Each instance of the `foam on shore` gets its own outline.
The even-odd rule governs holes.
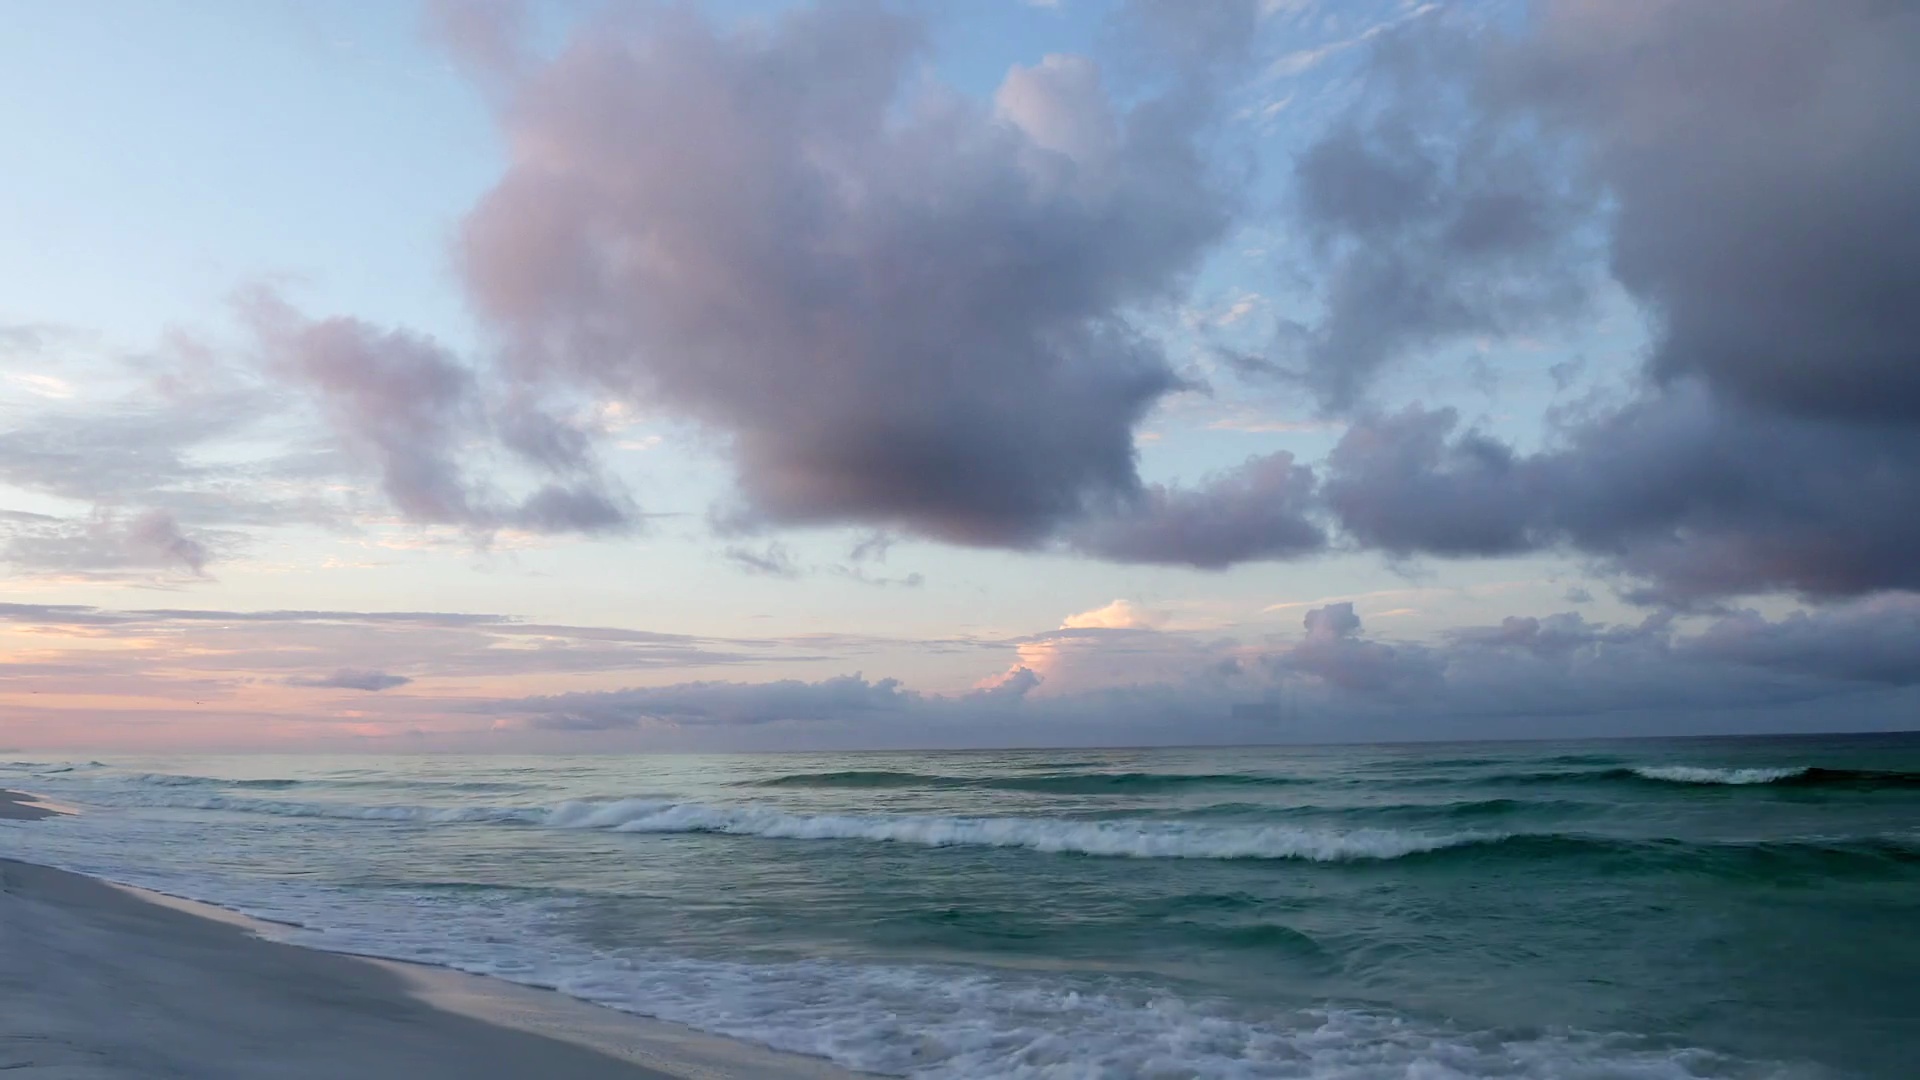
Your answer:
[[[822,1061],[796,1057],[593,1005],[555,992],[443,969],[307,949],[275,940],[275,926],[209,904],[0,858],[0,987],[18,986],[22,993],[0,992],[0,1069],[24,1068],[47,1077],[129,1077],[186,1072],[233,1075],[406,1077],[564,1075],[610,1080],[840,1080],[854,1075]],[[364,1041],[344,1038],[302,1048],[248,1037],[249,1031],[297,1026],[305,1030],[340,1031],[373,1018],[400,1038]],[[97,1024],[94,1014],[143,1016],[139,1025]],[[233,1039],[208,1039],[200,1029],[234,1032]],[[57,983],[34,975],[58,971]]]
[[[31,793],[0,789],[0,820],[35,820],[56,816],[67,816],[81,813],[78,808]]]

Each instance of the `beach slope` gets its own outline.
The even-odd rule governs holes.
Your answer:
[[[567,1042],[489,1024],[431,1007],[418,999],[399,975],[373,963],[263,940],[239,928],[168,909],[87,877],[0,859],[0,1073],[43,1080],[125,1080],[131,1078],[334,1080],[341,1077],[418,1080],[477,1080],[537,1077],[585,1080],[660,1080],[668,1075]],[[12,801],[0,810],[32,810]]]

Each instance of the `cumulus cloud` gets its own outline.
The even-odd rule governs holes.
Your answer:
[[[1142,609],[1134,603],[1122,598],[1101,607],[1067,616],[1060,625],[1064,629],[1152,629],[1164,621],[1156,614]]]
[[[1327,534],[1316,520],[1316,477],[1311,469],[1296,463],[1292,454],[1282,451],[1250,458],[1238,466],[1209,477],[1193,488],[1170,483],[1149,485],[1125,507],[1091,517],[1068,530],[1068,542],[1078,551],[1121,562],[1184,564],[1204,569],[1219,569],[1248,560],[1295,558],[1319,552],[1327,545]]]
[[[1456,412],[1415,408],[1354,424],[1331,455],[1325,497],[1350,536],[1366,545],[1398,554],[1501,555],[1563,544],[1584,551],[1640,582],[1642,597],[1680,603],[1782,589],[1817,596],[1856,595],[1891,588],[1920,588],[1920,569],[1908,553],[1920,545],[1920,432],[1762,413],[1724,402],[1699,383],[1686,383],[1569,427],[1558,444],[1529,455],[1473,430],[1461,433]]]
[[[1890,594],[1827,610],[1797,611],[1772,622],[1751,609],[1735,612],[1715,622],[1688,642],[1686,650],[1697,656],[1759,667],[1798,672],[1828,678],[1897,685],[1920,684],[1920,595]]]
[[[1725,729],[1730,714],[1750,719],[1754,710],[1847,701],[1851,713],[1822,713],[1826,727],[1883,726],[1904,716],[1911,697],[1875,697],[1920,684],[1920,655],[1912,647],[1920,609],[1912,595],[1853,602],[1772,619],[1743,611],[1685,628],[1671,611],[1619,625],[1590,621],[1575,613],[1510,617],[1493,625],[1461,627],[1429,642],[1370,637],[1351,603],[1329,604],[1306,612],[1301,635],[1252,643],[1171,631],[1099,627],[1059,631],[1020,642],[1021,662],[969,691],[944,695],[911,692],[888,680],[849,676],[815,682],[703,683],[487,702],[481,709],[536,729],[578,731],[752,727],[784,720],[796,746],[813,737],[835,744],[960,745],[1022,733],[1026,742],[1096,741],[1155,731],[1163,741],[1176,718],[1180,736],[1194,738],[1411,738],[1575,734],[1627,729],[1647,735]]]
[[[1318,278],[1321,310],[1311,323],[1287,323],[1271,359],[1242,361],[1248,373],[1281,376],[1304,385],[1333,413],[1360,405],[1370,381],[1394,362],[1474,336],[1514,334],[1561,322],[1583,310],[1597,276],[1583,229],[1595,203],[1594,189],[1543,144],[1539,128],[1507,112],[1482,108],[1475,99],[1469,43],[1445,19],[1418,19],[1401,26],[1377,28],[1362,101],[1293,161],[1294,210]]]
[[[1911,551],[1920,535],[1920,372],[1916,307],[1902,299],[1920,291],[1920,232],[1897,224],[1920,218],[1920,106],[1904,88],[1920,48],[1920,12],[1878,3],[1705,5],[1673,1],[1626,5],[1560,0],[1541,4],[1527,28],[1468,48],[1463,62],[1424,73],[1406,60],[1409,37],[1383,55],[1401,79],[1419,75],[1434,94],[1457,93],[1484,123],[1537,125],[1532,157],[1498,174],[1543,198],[1590,188],[1605,195],[1609,212],[1586,227],[1604,235],[1609,268],[1651,320],[1654,343],[1641,381],[1620,404],[1566,419],[1545,447],[1530,454],[1462,424],[1450,409],[1363,410],[1328,462],[1324,499],[1351,541],[1398,555],[1497,556],[1560,546],[1583,552],[1638,581],[1640,598],[1682,603],[1773,591],[1835,597],[1920,586]],[[1317,228],[1360,258],[1402,257],[1404,223],[1461,203],[1458,183],[1436,191],[1427,130],[1403,131],[1421,112],[1404,109],[1368,141],[1337,132],[1302,159],[1303,201]],[[1430,345],[1447,334],[1518,329],[1498,320],[1471,327],[1437,309],[1368,305],[1361,329]],[[1336,404],[1351,403],[1382,363],[1365,350],[1337,363],[1317,385]],[[1460,289],[1489,300],[1472,264],[1446,255],[1416,265],[1421,289]],[[1562,272],[1556,246],[1501,244],[1516,276]],[[1578,236],[1580,222],[1543,212],[1520,215],[1530,226],[1498,237]],[[1392,328],[1411,309],[1412,337]]]
[[[347,689],[376,692],[407,685],[413,682],[413,678],[377,670],[340,669],[327,676],[298,676],[289,678],[286,684],[297,687]]]
[[[1155,402],[1182,384],[1133,315],[1178,295],[1188,273],[1227,224],[1229,209],[1196,144],[1197,110],[1166,97],[1121,104],[1092,59],[1058,55],[1010,72],[989,109],[918,80],[923,38],[917,23],[877,5],[829,5],[790,12],[754,28],[721,31],[685,9],[592,23],[550,61],[524,71],[499,108],[513,161],[463,224],[460,265],[473,300],[526,373],[577,381],[641,407],[686,415],[727,438],[747,521],[767,524],[866,523],[969,544],[1024,546],[1040,543],[1094,504],[1128,503],[1144,495],[1135,469],[1132,428]]]
[[[1023,665],[1017,665],[997,678],[988,680],[965,695],[966,699],[972,701],[1018,701],[1045,681],[1042,675]]]
[[[263,290],[243,298],[240,309],[257,337],[264,364],[314,391],[336,432],[378,472],[384,492],[401,515],[414,522],[459,525],[486,532],[508,526],[539,532],[605,532],[629,528],[633,519],[623,497],[600,477],[587,435],[520,396],[494,402],[480,376],[432,339],[403,329],[382,329],[349,317],[309,320],[276,296]],[[463,463],[495,440],[519,464],[543,477],[531,493],[517,499],[501,496]]]
[[[1920,102],[1909,85],[1920,46],[1920,11],[1909,5],[1853,0],[1816,5],[1770,0],[1734,6],[1671,1],[1623,5],[1587,0],[1545,4],[1532,35],[1490,55],[1485,86],[1495,108],[1523,110],[1580,139],[1591,167],[1614,199],[1610,262],[1618,280],[1657,313],[1659,328],[1651,369],[1663,382],[1697,376],[1728,396],[1774,411],[1802,416],[1911,423],[1920,419],[1920,366],[1914,362],[1920,312],[1910,300],[1920,289],[1920,237],[1907,225],[1920,213]]]
[[[1305,638],[1291,649],[1268,658],[1276,669],[1304,674],[1341,691],[1369,695],[1399,695],[1438,688],[1441,669],[1424,650],[1413,650],[1361,637],[1361,621],[1349,601],[1308,610],[1303,619]]]
[[[754,677],[744,665],[808,663],[870,649],[871,641],[843,647],[821,640],[725,642],[623,629],[530,624],[491,615],[448,612],[109,610],[69,605],[0,604],[0,635],[30,630],[34,649],[0,657],[0,694],[36,691],[8,706],[47,708],[65,694],[82,695],[93,712],[100,692],[205,702],[208,715],[269,714],[287,704],[262,688],[287,685],[361,691],[353,696],[302,695],[299,701],[349,702],[354,720],[399,731],[424,722],[468,739],[605,735],[686,747],[1059,745],[1151,742],[1679,733],[1761,724],[1757,710],[1802,707],[1799,722],[1835,731],[1905,724],[1920,682],[1920,598],[1902,593],[1771,617],[1744,611],[1704,620],[1663,613],[1633,624],[1602,624],[1572,613],[1518,616],[1417,642],[1371,634],[1352,605],[1336,602],[1311,609],[1298,631],[1238,640],[1189,631],[1094,627],[1056,630],[1033,638],[969,644],[982,659],[1015,650],[1020,661],[970,690],[940,694],[858,674],[816,679]],[[665,677],[711,665],[732,665],[737,677],[526,696],[527,679],[545,676]],[[378,693],[402,685],[397,671],[428,671],[466,684],[458,697]],[[330,674],[305,668],[317,654],[343,664]],[[140,720],[157,731],[178,717]]]

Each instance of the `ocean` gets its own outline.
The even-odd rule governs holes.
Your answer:
[[[1899,1078],[1920,1076],[1920,735],[1431,745],[682,756],[127,757],[0,762],[0,784],[83,806],[80,817],[0,824],[0,853],[208,902],[283,924],[285,939],[314,947],[430,963],[546,987],[601,1004],[886,1075],[923,1077],[1663,1080],[1685,1078]]]

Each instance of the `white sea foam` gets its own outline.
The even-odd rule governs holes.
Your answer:
[[[609,826],[623,832],[703,832],[788,839],[848,839],[942,847],[953,846],[1021,848],[1042,852],[1137,858],[1228,859],[1302,859],[1320,861],[1391,858],[1498,838],[1498,834],[1474,833],[1429,834],[1389,829],[1320,829],[1278,825],[1209,826],[1180,822],[1108,820],[1080,821],[1044,818],[794,814],[770,806],[677,804],[628,806],[625,819]],[[622,812],[609,808],[594,820],[605,823]]]
[[[1633,769],[1634,773],[1646,779],[1690,784],[1748,785],[1769,783],[1798,776],[1808,771],[1805,767],[1767,768],[1715,768],[1688,766],[1650,766]]]
[[[1379,1010],[1326,1007],[1299,1009],[1215,1000],[1145,977],[821,958],[721,957],[648,945],[656,936],[638,932],[613,940],[580,932],[592,902],[501,890],[458,891],[337,886],[301,874],[254,876],[217,854],[237,834],[227,827],[198,828],[165,815],[104,813],[8,834],[10,854],[207,901],[286,924],[286,938],[312,947],[435,964],[557,990],[585,1000],[877,1073],[926,1079],[1089,1080],[1096,1078],[1231,1080],[1787,1080],[1791,1071],[1620,1035],[1491,1032]],[[998,822],[994,841],[1064,851],[1071,836],[1091,844],[1140,844],[1149,823],[799,815],[760,806],[728,807],[655,800],[568,803],[534,808],[361,806],[195,795],[176,788],[149,788],[137,795],[151,801],[290,816],[413,822],[500,821],[525,827],[707,829],[719,824],[761,836],[804,827],[814,835],[871,834],[877,827],[931,830],[915,841],[988,842],[966,832],[970,822]],[[1268,848],[1342,844],[1361,834],[1292,831],[1267,835]],[[1183,833],[1188,852],[1260,831],[1195,825]]]
[[[1020,972],[959,966],[815,959],[753,962],[684,955],[656,949],[594,947],[563,931],[571,902],[426,895],[405,890],[350,890],[283,880],[272,883],[119,871],[82,859],[78,868],[288,924],[278,935],[292,942],[334,951],[427,963],[553,989],[587,1001],[879,1074],[927,1080],[1088,1080],[1120,1077],[1195,1080],[1528,1080],[1785,1080],[1795,1074],[1694,1049],[1656,1047],[1636,1038],[1572,1032],[1525,1036],[1471,1030],[1379,1010],[1254,1008],[1181,995],[1145,979],[1056,972]]]
[[[603,829],[631,833],[700,833],[796,840],[859,840],[936,847],[1020,848],[1044,853],[1151,859],[1294,859],[1325,862],[1395,858],[1446,848],[1497,841],[1509,834],[1480,832],[1427,833],[1385,828],[1332,829],[1282,825],[1208,825],[1177,821],[1117,820],[1083,821],[1051,818],[800,814],[761,804],[706,804],[653,799],[563,802],[546,808],[371,806],[216,795],[196,796],[160,792],[141,799],[139,804],[284,816],[437,824],[499,824],[571,829]]]

